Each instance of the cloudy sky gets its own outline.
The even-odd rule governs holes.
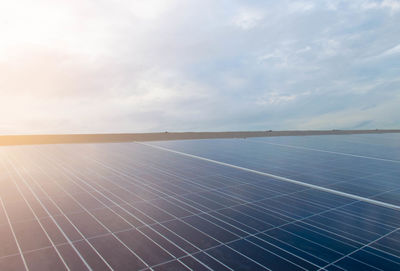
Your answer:
[[[231,0],[88,0],[42,1],[19,0],[0,2],[0,134],[33,133],[144,132],[159,131],[218,131],[229,130],[391,128],[400,128],[400,0],[303,1]]]

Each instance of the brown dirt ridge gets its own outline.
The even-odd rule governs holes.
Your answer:
[[[400,133],[400,129],[375,129],[373,130],[299,130],[277,131],[267,130],[269,131],[240,131],[218,132],[170,132],[148,133],[121,133],[99,134],[58,134],[36,135],[4,135],[0,136],[0,145],[4,146],[9,145],[22,145],[45,144],[89,143],[125,142],[140,141],[152,141],[175,140],[204,139],[227,138],[267,137],[284,136],[296,136],[319,135],[337,135],[362,134]]]

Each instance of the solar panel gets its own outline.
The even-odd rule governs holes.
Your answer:
[[[400,134],[316,136],[245,139],[226,139],[125,143],[50,145],[0,147],[1,172],[0,181],[0,270],[356,270],[400,270],[400,220],[399,195],[400,191]]]

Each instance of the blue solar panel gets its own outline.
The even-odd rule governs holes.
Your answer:
[[[400,270],[400,213],[399,208],[400,174],[400,134],[384,134],[378,135],[316,136],[245,139],[225,139],[132,143],[84,144],[1,147],[0,152],[1,169],[0,182],[0,236],[2,245],[0,251],[0,270],[262,270]]]

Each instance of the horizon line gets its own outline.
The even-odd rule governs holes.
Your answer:
[[[133,133],[87,133],[65,134],[31,134],[9,135],[0,135],[0,146],[25,145],[54,144],[92,143],[109,143],[143,141],[155,141],[178,140],[232,138],[263,137],[292,136],[332,135],[367,134],[400,133],[400,129],[381,129],[359,130],[333,129],[331,130],[289,130],[275,131],[271,130],[257,131],[236,131],[214,132],[171,132]]]

